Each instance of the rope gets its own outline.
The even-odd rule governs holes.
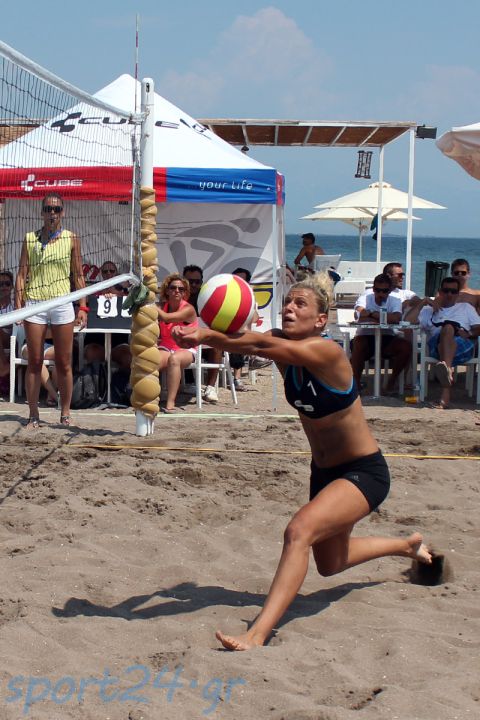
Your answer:
[[[211,448],[176,446],[146,445],[121,445],[77,443],[70,443],[62,447],[65,447],[102,450],[107,451],[117,451],[126,449],[133,450],[144,450],[186,452],[211,453],[232,453],[255,454],[286,455],[311,455],[311,451],[291,451],[268,449],[263,450],[259,449],[233,449]],[[457,455],[416,455],[396,453],[384,453],[384,457],[396,458],[430,460],[471,460],[480,461],[480,456],[472,455],[459,456]]]

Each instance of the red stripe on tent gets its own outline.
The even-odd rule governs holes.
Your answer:
[[[31,168],[0,169],[0,198],[38,199],[43,197],[49,192],[58,192],[62,197],[78,200],[131,201],[132,195],[133,168],[129,167],[100,166],[96,167]]]
[[[227,286],[225,283],[214,290],[203,307],[201,313],[202,320],[209,326],[211,325],[218,313],[220,308],[221,308],[227,292]]]
[[[167,172],[166,168],[154,168],[154,174],[153,172],[154,182],[154,187],[156,194],[156,202],[167,202]]]
[[[226,331],[228,333],[233,333],[239,330],[245,322],[245,321],[248,316],[251,309],[252,299],[249,289],[244,287],[242,283],[234,275],[234,280],[240,287],[240,304],[236,315]]]

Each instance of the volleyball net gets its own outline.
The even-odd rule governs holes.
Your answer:
[[[32,314],[119,284],[137,283],[140,279],[140,247],[139,147],[142,116],[110,105],[108,94],[89,95],[45,70],[0,41],[0,280],[3,290],[0,326],[9,325]],[[21,300],[22,307],[27,300],[42,304],[14,310],[14,292],[12,288],[11,305],[5,303],[6,278],[11,277],[14,283],[19,275],[24,278],[25,291]],[[76,251],[86,284],[85,290],[78,287],[77,270],[71,261]],[[135,107],[134,98],[121,98],[127,107]]]

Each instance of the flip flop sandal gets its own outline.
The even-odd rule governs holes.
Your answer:
[[[67,426],[70,426],[71,424],[71,416],[69,415],[61,415],[60,418],[60,424]]]
[[[432,409],[441,410],[448,410],[450,406],[446,403],[445,402],[440,400],[441,401],[434,401],[426,403],[426,406]]]
[[[29,417],[26,426],[26,428],[31,429],[38,429],[40,425],[40,421],[38,417]]]
[[[451,371],[443,360],[435,365],[435,373],[438,380],[442,388],[447,388],[451,387],[453,383]]]

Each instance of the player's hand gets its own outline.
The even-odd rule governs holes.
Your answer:
[[[88,317],[86,312],[82,310],[79,310],[76,318],[75,323],[79,328],[79,330],[80,330],[84,329],[87,325],[87,321]]]
[[[172,328],[172,337],[179,346],[186,349],[196,346],[203,343],[207,332],[204,329],[184,326],[176,326]]]

